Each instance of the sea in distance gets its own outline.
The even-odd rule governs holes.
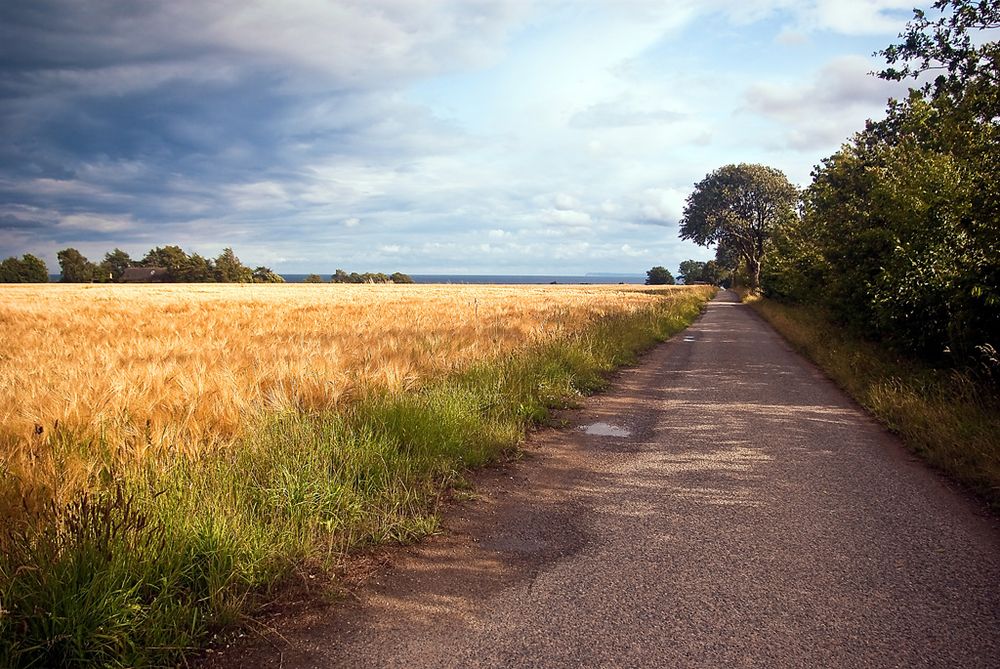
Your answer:
[[[646,275],[620,274],[551,275],[450,275],[444,274],[436,275],[412,274],[411,277],[415,283],[424,284],[430,283],[439,284],[504,284],[509,285],[522,284],[644,284]],[[304,281],[308,274],[281,274],[287,283],[299,283]],[[321,274],[323,281],[329,281],[330,275]]]

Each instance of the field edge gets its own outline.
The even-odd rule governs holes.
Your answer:
[[[51,666],[72,663],[82,666],[172,666],[203,645],[213,632],[237,627],[293,573],[306,567],[331,570],[351,552],[371,545],[411,542],[437,529],[437,507],[443,493],[461,479],[462,472],[497,460],[517,447],[529,426],[544,420],[550,409],[569,405],[579,396],[602,389],[610,371],[634,362],[639,353],[679,332],[695,320],[713,291],[672,291],[652,306],[631,314],[605,315],[586,329],[468,369],[410,393],[371,393],[340,413],[273,415],[233,448],[210,457],[137,472],[109,472],[107,489],[83,497],[65,508],[43,509],[41,531],[6,531],[0,567],[0,660],[6,666]]]

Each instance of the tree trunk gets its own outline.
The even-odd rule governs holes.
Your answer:
[[[758,293],[760,290],[760,279],[761,263],[758,258],[747,258],[747,270],[749,277],[750,284],[749,288],[754,293]]]

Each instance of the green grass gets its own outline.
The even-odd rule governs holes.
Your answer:
[[[953,370],[935,369],[892,353],[877,345],[854,336],[832,322],[819,310],[805,306],[785,304],[764,299],[750,302],[754,309],[770,322],[791,344],[821,367],[831,378],[888,428],[899,435],[910,449],[930,464],[966,486],[983,499],[996,511],[1000,511],[1000,400],[982,384],[976,383],[969,375]]]
[[[178,457],[145,462],[141,471],[103,471],[105,486],[63,507],[44,504],[25,515],[30,522],[0,526],[0,667],[77,667],[173,666],[214,631],[241,621],[296,568],[336,566],[352,550],[380,543],[413,541],[437,529],[436,505],[442,493],[467,470],[514,452],[530,424],[544,420],[551,408],[565,406],[603,386],[608,371],[633,362],[639,352],[685,328],[698,315],[707,293],[672,292],[659,303],[634,315],[605,317],[584,331],[481,364],[406,394],[367,394],[339,413],[273,415],[230,448],[193,460]],[[65,454],[106,452],[107,444],[67,437],[56,444]]]

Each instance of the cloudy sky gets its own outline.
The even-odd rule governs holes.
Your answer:
[[[909,17],[915,0],[243,0],[221,1],[5,0],[0,8],[0,257],[35,252],[56,272],[55,250],[74,245],[95,261],[116,245],[139,257],[152,246],[172,243],[210,256],[231,245],[245,262],[285,272],[399,270],[414,273],[530,273],[635,272],[712,254],[677,238],[677,222],[690,187],[710,170],[731,162],[760,162],[779,167],[796,183],[807,184],[811,168],[902,91],[867,74],[880,65],[871,53],[892,42]]]

